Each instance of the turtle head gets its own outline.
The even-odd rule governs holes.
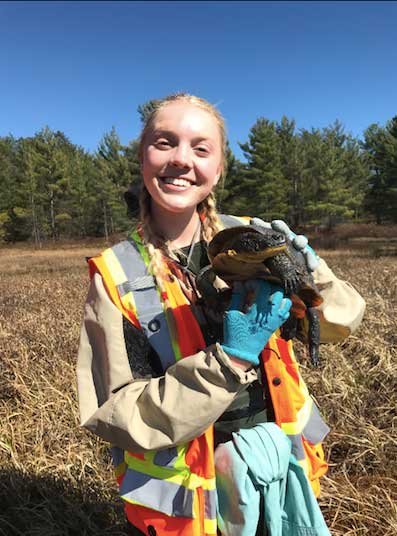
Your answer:
[[[248,226],[243,226],[228,228],[218,232],[209,245],[209,256],[211,260],[221,253],[228,253],[232,255],[241,254],[250,256],[259,257],[263,260],[276,254],[286,249],[287,245],[287,240],[285,234],[261,226],[252,225]]]
[[[269,274],[269,270],[264,263],[265,260],[278,254],[286,249],[288,240],[282,233],[259,226],[251,225],[228,228],[217,233],[209,245],[208,252],[210,260],[216,274],[226,280],[241,280],[253,278],[262,277]]]

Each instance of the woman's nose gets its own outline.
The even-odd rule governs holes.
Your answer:
[[[179,168],[190,168],[192,164],[191,163],[191,155],[190,148],[182,145],[175,146],[171,156],[171,164]]]

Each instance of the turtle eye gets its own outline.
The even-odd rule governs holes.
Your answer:
[[[272,240],[277,244],[281,244],[285,243],[285,235],[278,233],[272,235]]]

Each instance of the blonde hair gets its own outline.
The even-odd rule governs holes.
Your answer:
[[[143,240],[151,260],[149,266],[150,271],[155,275],[161,290],[164,291],[165,263],[164,255],[170,258],[177,259],[175,253],[170,251],[167,240],[156,233],[152,225],[150,213],[151,196],[143,184],[140,197],[140,228]],[[215,120],[218,126],[222,145],[222,162],[221,181],[226,173],[226,155],[227,139],[224,119],[217,109],[207,101],[199,97],[184,93],[176,93],[159,100],[152,101],[153,108],[146,116],[139,142],[139,154],[141,159],[146,136],[153,126],[158,113],[168,105],[177,102],[185,102],[194,105],[210,114]],[[202,224],[202,238],[208,243],[222,227],[217,213],[215,193],[211,192],[197,207]]]

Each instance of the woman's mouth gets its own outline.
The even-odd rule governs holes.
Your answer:
[[[178,177],[160,177],[160,180],[164,183],[168,185],[185,188],[191,186],[192,182],[184,178]]]

